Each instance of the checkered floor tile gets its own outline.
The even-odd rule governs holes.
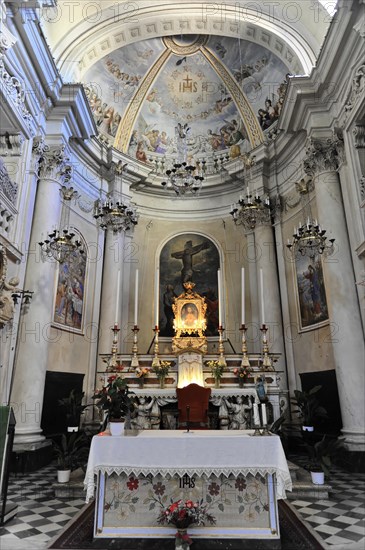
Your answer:
[[[0,528],[0,550],[5,550],[26,548],[37,549],[46,548],[48,543],[86,503],[83,499],[55,499],[53,485],[57,477],[55,465],[50,465],[36,472],[24,474],[12,474],[9,481],[8,500],[18,505],[18,511],[15,517]]]
[[[346,549],[357,550],[365,550],[365,473],[349,473],[333,466],[329,482],[332,488],[328,499],[315,501],[307,500],[290,501],[299,514],[323,541],[330,548],[334,550]],[[289,457],[295,463],[304,466],[300,456]]]
[[[56,479],[56,470],[53,464],[36,472],[25,474],[12,474],[9,483],[8,499],[18,505],[17,516],[0,528],[0,550],[41,550],[46,548],[49,542],[85,504],[83,499],[55,499],[52,486]],[[315,501],[307,500],[290,501],[306,524],[324,541],[324,547],[334,550],[365,550],[365,474],[351,474],[334,467],[331,478],[332,491],[328,499]],[[300,457],[290,457],[290,461],[301,463]]]

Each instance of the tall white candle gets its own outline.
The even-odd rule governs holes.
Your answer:
[[[254,426],[256,427],[260,427],[260,418],[258,408],[258,404],[256,403],[253,404],[254,422]]]
[[[241,324],[245,326],[245,271],[243,267],[241,269]]]
[[[266,426],[267,424],[267,420],[266,407],[265,403],[263,403],[261,404],[262,422],[263,426]]]
[[[217,272],[218,290],[218,302],[219,322],[219,327],[223,326],[222,325],[222,294],[221,275],[221,271],[219,268]]]
[[[137,326],[138,324],[138,291],[139,275],[139,271],[137,268],[135,276],[135,294],[134,313],[134,326]]]
[[[155,326],[158,327],[159,325],[159,268],[156,269],[155,280]]]
[[[119,306],[120,288],[120,270],[118,270],[117,281],[117,290],[116,301],[115,320],[115,325],[118,325],[119,315]]]
[[[262,325],[266,324],[265,323],[265,318],[264,299],[264,292],[263,275],[263,271],[261,267],[260,270],[260,281],[261,299],[261,309]]]

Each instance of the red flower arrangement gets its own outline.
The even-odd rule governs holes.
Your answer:
[[[204,505],[202,500],[199,502],[194,502],[190,500],[179,500],[172,503],[166,509],[162,510],[157,520],[159,524],[172,524],[179,530],[176,534],[177,539],[181,539],[182,545],[184,543],[189,545],[193,542],[186,532],[181,532],[181,530],[185,530],[192,524],[201,525],[205,525],[206,523],[215,524],[216,520],[212,515],[208,513],[206,504]]]
[[[249,367],[245,367],[241,366],[234,369],[233,372],[234,375],[237,376],[239,383],[241,384],[247,380],[248,376],[251,372],[251,370]]]

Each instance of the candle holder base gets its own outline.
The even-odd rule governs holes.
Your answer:
[[[260,429],[257,427],[256,427],[253,434],[250,435],[253,436],[260,436],[262,435]]]

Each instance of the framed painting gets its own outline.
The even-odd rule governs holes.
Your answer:
[[[295,283],[297,299],[299,323],[299,331],[306,331],[311,330],[328,323],[329,319],[321,257],[315,257],[309,258],[306,256],[298,256],[295,261]]]
[[[53,322],[61,328],[76,332],[82,332],[83,325],[84,305],[86,270],[87,257],[86,253],[80,254],[77,250],[71,260],[59,265],[57,279],[53,317]]]
[[[185,233],[174,237],[165,244],[160,253],[160,316],[159,320],[160,336],[174,336],[174,315],[172,307],[175,298],[185,291],[183,283],[190,281],[195,283],[194,291],[205,298],[207,306],[205,336],[218,336],[218,292],[217,271],[220,265],[218,249],[210,239],[202,235],[191,233]],[[189,314],[194,313],[189,310]]]

